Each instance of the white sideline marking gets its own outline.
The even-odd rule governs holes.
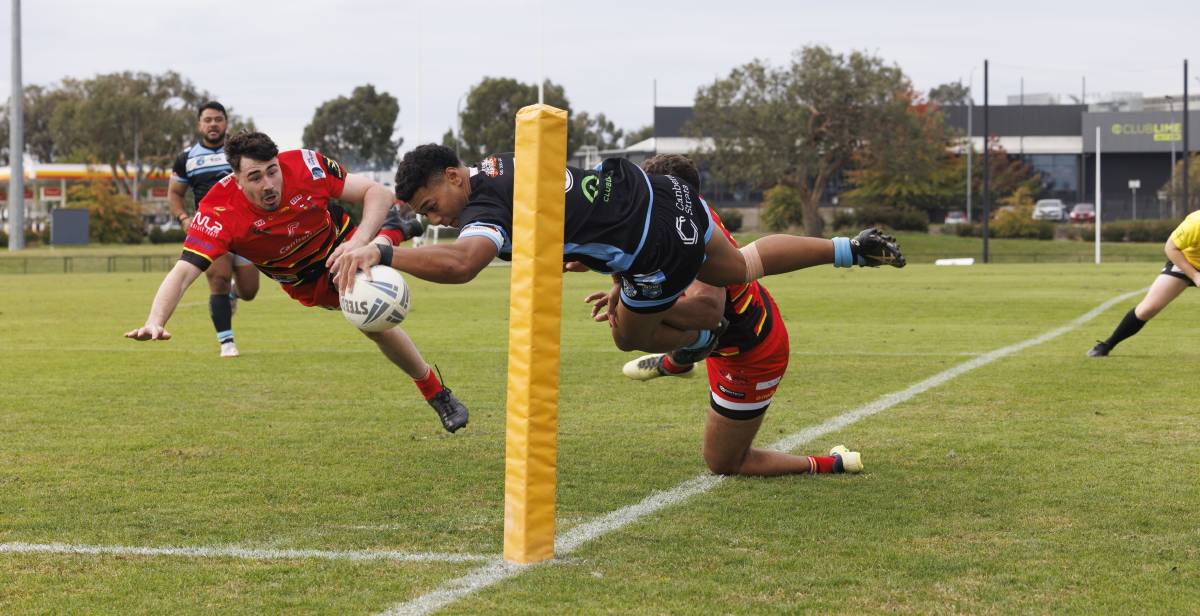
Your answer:
[[[1065,325],[1024,341],[989,352],[939,373],[898,392],[885,395],[863,406],[791,435],[769,446],[773,450],[788,451],[829,433],[834,432],[906,401],[964,373],[1071,331],[1091,320],[1115,304],[1145,292],[1145,288],[1112,298]],[[679,484],[673,488],[652,494],[640,502],[614,511],[564,532],[555,541],[556,557],[566,556],[586,543],[637,521],[666,507],[680,503],[693,496],[707,492],[722,482],[723,477],[709,474],[703,474]],[[458,578],[448,581],[434,591],[393,606],[384,612],[383,616],[420,615],[429,614],[477,591],[519,574],[532,567],[548,565],[555,561],[529,565],[518,565],[499,561],[486,564]]]
[[[439,553],[411,553],[392,551],[333,551],[302,549],[259,549],[204,547],[164,547],[160,548],[128,546],[79,545],[55,543],[45,544],[14,543],[0,543],[0,553],[24,554],[39,553],[94,555],[98,554],[148,556],[170,556],[216,558],[222,557],[248,559],[308,559],[366,561],[441,562],[475,562],[496,560],[495,556]]]

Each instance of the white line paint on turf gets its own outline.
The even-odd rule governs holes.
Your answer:
[[[787,451],[893,407],[967,372],[1069,332],[1093,319],[1117,303],[1145,292],[1145,288],[1112,298],[1063,326],[1018,343],[989,352],[939,373],[898,392],[885,395],[870,403],[784,438],[769,447],[774,450]],[[652,494],[640,502],[614,511],[564,532],[555,541],[555,553],[558,558],[568,555],[580,546],[665,508],[682,502],[693,496],[704,493],[721,483],[723,477],[705,474],[683,482],[673,488]],[[404,616],[429,614],[473,593],[519,574],[532,567],[545,566],[555,561],[532,565],[513,565],[501,560],[483,565],[461,577],[449,581],[434,591],[394,606],[383,612],[384,616]]]
[[[253,549],[230,547],[146,547],[60,544],[33,544],[16,542],[0,544],[0,553],[22,554],[41,553],[84,555],[159,556],[256,559],[263,560],[286,559],[310,559],[352,561],[445,562],[449,563],[493,561],[498,557],[466,554],[430,553],[412,553],[392,551],[334,551],[299,549]]]

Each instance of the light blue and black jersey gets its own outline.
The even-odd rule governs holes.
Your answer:
[[[687,184],[669,176],[650,176],[626,159],[607,159],[591,171],[568,166],[565,177],[564,261],[577,261],[598,272],[620,274],[625,281],[623,301],[632,309],[650,312],[667,309],[692,281],[704,258],[704,250],[712,229],[706,206]],[[480,236],[495,242],[499,259],[511,260],[514,180],[513,156],[505,154],[486,157],[471,173],[471,197],[459,217],[460,238]]]
[[[209,148],[200,143],[196,143],[188,149],[180,153],[173,166],[173,180],[187,185],[192,189],[197,205],[201,201],[211,188],[222,178],[232,172],[232,167],[227,163],[223,145],[215,149]]]

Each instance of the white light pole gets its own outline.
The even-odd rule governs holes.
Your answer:
[[[1132,204],[1132,219],[1137,221],[1137,204],[1136,197],[1137,189],[1140,188],[1140,179],[1130,179],[1128,185],[1132,194],[1131,200]]]
[[[1095,134],[1096,144],[1095,183],[1095,264],[1101,264],[1101,228],[1102,210],[1101,187],[1101,129],[1097,125]]]
[[[463,93],[459,98],[456,107],[456,128],[455,151],[456,155],[461,161],[460,148],[460,144],[462,141],[462,128],[461,109],[462,103],[467,93]]]
[[[10,146],[9,150],[10,168],[10,176],[8,198],[9,220],[9,249],[14,252],[25,248],[24,233],[25,201],[23,154],[24,150],[23,129],[23,86],[21,72],[22,67],[20,34],[21,30],[20,9],[20,0],[12,0],[12,84],[10,108]]]

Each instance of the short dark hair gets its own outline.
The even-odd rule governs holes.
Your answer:
[[[395,180],[395,191],[398,199],[405,202],[410,201],[417,190],[427,185],[431,179],[442,173],[445,169],[461,166],[461,162],[453,149],[442,145],[431,143],[417,147],[404,155],[397,169]]]
[[[209,100],[202,104],[197,111],[197,119],[201,116],[205,110],[210,109],[218,111],[227,119],[228,115],[225,107],[220,103],[214,100]]]
[[[644,161],[642,165],[643,170],[653,175],[669,175],[674,176],[686,182],[699,191],[700,187],[700,177],[698,169],[692,160],[685,156],[676,154],[659,154]]]
[[[243,130],[226,140],[225,148],[226,160],[235,172],[240,170],[240,162],[243,156],[247,157],[253,160],[263,162],[268,161],[276,157],[279,151],[277,146],[266,134],[259,132],[251,132]]]

